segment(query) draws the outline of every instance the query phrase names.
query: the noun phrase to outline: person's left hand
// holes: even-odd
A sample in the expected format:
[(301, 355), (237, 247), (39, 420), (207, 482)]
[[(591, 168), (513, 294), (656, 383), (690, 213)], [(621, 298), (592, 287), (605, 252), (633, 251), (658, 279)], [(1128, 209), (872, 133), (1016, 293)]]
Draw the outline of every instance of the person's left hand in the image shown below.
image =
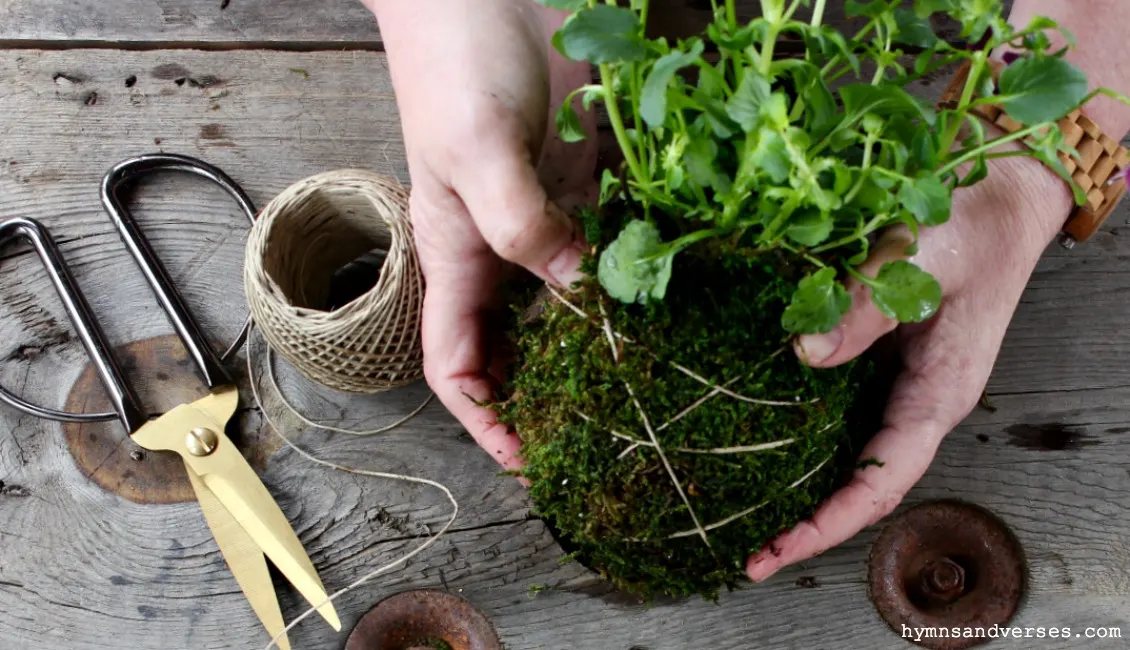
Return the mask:
[[(1010, 320), (1037, 261), (1062, 224), (1073, 202), (1067, 186), (1037, 161), (1026, 158), (1006, 158), (990, 161), (990, 176), (980, 184), (954, 192), (952, 218), (945, 224), (920, 231), (919, 253), (910, 259), (935, 276), (943, 288), (943, 303), (933, 318), (922, 324), (901, 326), (882, 315), (872, 302), (866, 288), (855, 281), (846, 285), (853, 296), (853, 306), (837, 330), (822, 336), (800, 337), (797, 354), (814, 367), (833, 367), (857, 357), (882, 336), (894, 330), (903, 365), (888, 400), (881, 430), (862, 451), (861, 458), (873, 457), (882, 463), (856, 470), (850, 482), (822, 504), (811, 518), (779, 536), (748, 561), (747, 573), (754, 582), (761, 582), (787, 565), (803, 561), (845, 541), (893, 511), (928, 468), (942, 439), (974, 409), (985, 387)], [(903, 257), (911, 237), (905, 229), (887, 231), (861, 272), (873, 277), (884, 262)]]

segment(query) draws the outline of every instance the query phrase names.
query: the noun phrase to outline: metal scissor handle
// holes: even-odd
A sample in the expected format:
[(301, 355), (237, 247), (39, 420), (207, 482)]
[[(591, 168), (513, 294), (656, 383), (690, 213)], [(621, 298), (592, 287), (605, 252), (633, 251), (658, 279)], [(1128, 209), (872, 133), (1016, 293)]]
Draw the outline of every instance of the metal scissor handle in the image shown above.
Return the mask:
[[(116, 164), (104, 176), (101, 187), (102, 204), (141, 270), (209, 389), (232, 383), (232, 377), (223, 365), (244, 343), (251, 325), (251, 315), (247, 318), (239, 334), (226, 351), (219, 357), (207, 343), (197, 322), (186, 307), (184, 300), (118, 194), (123, 185), (147, 173), (168, 170), (190, 172), (215, 182), (234, 198), (250, 221), (254, 222), (257, 210), (239, 185), (219, 169), (200, 160), (182, 155), (161, 153), (141, 155)], [(147, 421), (138, 397), (126, 380), (93, 313), (69, 271), (50, 232), (41, 224), (31, 219), (18, 218), (0, 223), (0, 246), (17, 237), (25, 239), (33, 245), (62, 301), (71, 320), (114, 405), (114, 413), (75, 414), (34, 405), (0, 387), (0, 401), (28, 415), (60, 422), (100, 422), (118, 419), (131, 435)]]
[(257, 212), (252, 202), (239, 185), (221, 170), (201, 160), (178, 154), (155, 153), (142, 155), (125, 160), (113, 166), (103, 179), (101, 190), (102, 204), (118, 230), (123, 241), (143, 273), (155, 296), (168, 316), (174, 328), (209, 389), (232, 383), (231, 376), (223, 364), (245, 341), (251, 325), (250, 313), (239, 334), (223, 355), (218, 357), (206, 340), (198, 323), (191, 314), (164, 267), (118, 195), (119, 189), (126, 183), (146, 174), (161, 171), (178, 171), (192, 173), (214, 182), (226, 191), (239, 205), (249, 220), (254, 223)]
[(37, 221), (25, 218), (16, 218), (0, 223), (0, 246), (15, 238), (22, 238), (32, 244), (48, 274), (81, 341), (113, 403), (115, 413), (74, 414), (34, 405), (0, 387), (0, 400), (22, 412), (36, 417), (63, 422), (98, 422), (118, 419), (131, 433), (147, 422), (138, 398), (126, 380), (90, 307), (74, 280), (59, 251), (56, 243), (47, 229)]

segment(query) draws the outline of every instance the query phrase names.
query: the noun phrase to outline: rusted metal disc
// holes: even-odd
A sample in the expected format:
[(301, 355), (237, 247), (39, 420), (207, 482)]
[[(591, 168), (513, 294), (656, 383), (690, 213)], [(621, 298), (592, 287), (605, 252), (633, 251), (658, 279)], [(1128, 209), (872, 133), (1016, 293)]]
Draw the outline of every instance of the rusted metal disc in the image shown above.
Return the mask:
[(1018, 609), (1026, 586), (1025, 562), (1020, 544), (1003, 523), (984, 508), (963, 502), (945, 500), (920, 505), (907, 510), (886, 526), (872, 547), (869, 570), (870, 596), (880, 615), (898, 635), (921, 646), (941, 650), (955, 650), (973, 647), (998, 638), (1000, 628), (1005, 628)]
[(345, 650), (502, 650), (502, 645), (492, 625), (484, 615), (464, 599), (449, 593), (435, 590), (417, 590), (399, 593), (383, 600), (362, 618), (349, 637)]

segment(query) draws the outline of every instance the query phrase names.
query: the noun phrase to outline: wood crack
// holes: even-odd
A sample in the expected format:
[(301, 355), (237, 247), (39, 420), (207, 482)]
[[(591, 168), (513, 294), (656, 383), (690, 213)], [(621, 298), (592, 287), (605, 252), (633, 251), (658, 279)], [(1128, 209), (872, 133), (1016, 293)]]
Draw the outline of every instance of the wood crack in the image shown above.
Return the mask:
[[(433, 537), (434, 533), (425, 534), (405, 535), (398, 537), (381, 539), (365, 546), (336, 562), (325, 563), (324, 568), (328, 569), (339, 565), (349, 560), (360, 556), (371, 551), (376, 548), (384, 545), (405, 542)], [(530, 516), (518, 519), (509, 519), (461, 528), (450, 528), (445, 535), (450, 536), (455, 534), (471, 532), (521, 524), (535, 520), (535, 517)]]
[(133, 619), (103, 612), (75, 604), (58, 601), (48, 598), (39, 592), (25, 585), (12, 582), (0, 582), (0, 586), (5, 586), (12, 587), (31, 594), (41, 599), (49, 605), (65, 608), (96, 615), (123, 620), (143, 620), (141, 619)]
[(1004, 392), (990, 392), (986, 394), (990, 398), (1038, 395), (1048, 395), (1067, 394), (1108, 390), (1117, 390), (1130, 389), (1130, 385), (1124, 384), (1119, 385), (1099, 386), (1064, 389), (1038, 390), (1028, 390)]

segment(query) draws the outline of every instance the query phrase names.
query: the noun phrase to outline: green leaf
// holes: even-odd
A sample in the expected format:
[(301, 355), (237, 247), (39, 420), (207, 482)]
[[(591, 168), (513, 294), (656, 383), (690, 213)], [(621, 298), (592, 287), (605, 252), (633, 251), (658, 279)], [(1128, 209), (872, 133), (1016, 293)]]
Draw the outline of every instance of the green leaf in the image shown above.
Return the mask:
[(937, 165), (937, 151), (933, 133), (924, 129), (914, 132), (909, 151), (909, 162), (913, 170), (934, 170)]
[(710, 187), (720, 194), (726, 194), (730, 188), (730, 180), (718, 170), (716, 163), (718, 148), (715, 142), (708, 137), (700, 136), (691, 138), (687, 146), (684, 160), (687, 172), (695, 183), (704, 187)]
[(594, 64), (601, 64), (640, 60), (646, 56), (646, 48), (638, 15), (628, 8), (599, 4), (592, 7), (583, 9), (572, 15), (561, 28), (561, 47), (566, 57), (576, 61), (587, 61)]
[(907, 148), (903, 143), (896, 140), (885, 140), (883, 144), (879, 162), (880, 166), (900, 173), (904, 173), (909, 159), (909, 152)]
[(586, 87), (582, 94), (582, 103), (583, 107), (586, 111), (591, 110), (593, 101), (603, 98), (604, 94), (604, 88), (600, 85), (593, 85)]
[(575, 17), (570, 15), (566, 20), (561, 29), (556, 30), (549, 41), (555, 50), (564, 57), (568, 58), (563, 41), (564, 39), (563, 28)]
[(870, 254), (870, 241), (866, 238), (857, 239), (857, 243), (861, 245), (861, 250), (847, 260), (848, 265), (857, 266), (863, 264), (868, 258)]
[(839, 116), (836, 111), (835, 98), (827, 87), (822, 78), (817, 78), (804, 94), (805, 101), (808, 106), (807, 110), (810, 120), (808, 128), (814, 139), (819, 139), (825, 136), (837, 123)]
[(792, 167), (786, 143), (780, 134), (770, 128), (762, 128), (759, 133), (758, 144), (751, 153), (753, 166), (765, 172), (773, 182), (779, 184), (784, 182), (788, 177)]
[(988, 169), (985, 156), (981, 155), (976, 157), (975, 161), (968, 174), (958, 183), (957, 187), (967, 187), (975, 184), (985, 179), (988, 175)]
[(777, 129), (782, 130), (789, 126), (787, 99), (783, 92), (775, 92), (770, 95), (762, 106), (760, 111), (762, 118)]
[(861, 209), (874, 214), (880, 214), (888, 211), (894, 206), (895, 198), (891, 192), (876, 182), (877, 177), (869, 172), (863, 181), (859, 190), (850, 204), (857, 206)]
[(898, 31), (892, 38), (893, 42), (924, 48), (932, 47), (937, 43), (938, 39), (927, 19), (918, 17), (913, 10), (901, 7), (897, 7), (894, 11)]
[(868, 113), (873, 112), (886, 115), (913, 114), (920, 116), (929, 124), (933, 124), (936, 116), (932, 107), (922, 99), (909, 94), (900, 87), (888, 85), (874, 86), (868, 84), (856, 83), (843, 86), (839, 92), (844, 105), (845, 112), (858, 118)]
[(728, 24), (712, 22), (707, 26), (707, 37), (720, 48), (735, 51), (740, 51), (744, 50), (752, 45), (758, 32), (764, 30), (766, 23), (765, 18), (758, 18), (730, 33)]
[(762, 105), (769, 99), (771, 92), (769, 81), (753, 68), (748, 68), (745, 72), (742, 80), (737, 89), (726, 104), (726, 113), (747, 132), (754, 130), (760, 122)]
[(695, 40), (689, 52), (674, 51), (657, 59), (643, 85), (640, 96), (640, 116), (651, 128), (657, 128), (663, 125), (667, 115), (667, 92), (669, 84), (679, 70), (694, 63), (702, 53), (704, 46), (701, 40)]
[(562, 141), (568, 143), (577, 142), (585, 140), (586, 134), (577, 114), (570, 104), (563, 104), (558, 110), (555, 117), (555, 122), (557, 130)]
[(887, 10), (885, 3), (877, 1), (870, 0), (863, 2), (855, 0), (847, 0), (844, 4), (844, 15), (849, 18), (859, 17), (880, 18)]
[(845, 128), (836, 130), (832, 132), (829, 138), (829, 146), (831, 150), (838, 153), (855, 144), (859, 136), (854, 131)]
[(873, 113), (867, 113), (864, 117), (862, 121), (863, 128), (866, 133), (874, 135), (881, 133), (886, 123), (884, 119)]
[(839, 55), (856, 74), (860, 74), (859, 60), (845, 36), (837, 29), (829, 25), (821, 25), (814, 28), (799, 22), (793, 28), (801, 34), (805, 42), (806, 49), (813, 53), (819, 52), (822, 58), (826, 60)]
[(605, 168), (602, 174), (600, 184), (600, 196), (599, 200), (601, 204), (606, 204), (621, 187), (621, 181), (609, 168)]
[(598, 279), (610, 296), (625, 303), (645, 303), (650, 299), (659, 300), (663, 298), (672, 273), (673, 255), (664, 254), (664, 247), (657, 228), (648, 221), (634, 220), (626, 224), (612, 244), (601, 254), (598, 266)]
[(1039, 58), (1023, 58), (1006, 67), (1001, 73), (999, 83), (1000, 101), (1008, 115), (1027, 126), (1060, 119), (1079, 105), (1088, 93), (1088, 83), (1086, 75), (1079, 69), (1064, 59), (1043, 57)]
[(914, 5), (914, 11), (919, 18), (927, 18), (933, 14), (940, 12), (950, 12), (956, 10), (958, 6), (958, 0), (915, 0)]
[(792, 216), (786, 231), (786, 236), (793, 241), (803, 246), (811, 247), (816, 246), (827, 240), (833, 229), (834, 223), (829, 213), (811, 210)]
[(782, 313), (782, 327), (793, 334), (824, 334), (834, 329), (851, 305), (851, 296), (836, 279), (834, 269), (829, 266), (801, 279), (788, 307)]
[(873, 302), (885, 316), (903, 322), (923, 322), (935, 314), (941, 302), (942, 290), (935, 278), (914, 264), (903, 259), (883, 264), (876, 278), (862, 280), (869, 286)]
[(903, 181), (898, 193), (899, 200), (903, 207), (912, 214), (919, 223), (928, 226), (940, 225), (949, 219), (951, 207), (951, 190), (936, 177), (931, 175), (924, 175), (919, 177)]
[(550, 8), (572, 11), (577, 11), (587, 6), (588, 4), (587, 0), (538, 0), (539, 3)]

